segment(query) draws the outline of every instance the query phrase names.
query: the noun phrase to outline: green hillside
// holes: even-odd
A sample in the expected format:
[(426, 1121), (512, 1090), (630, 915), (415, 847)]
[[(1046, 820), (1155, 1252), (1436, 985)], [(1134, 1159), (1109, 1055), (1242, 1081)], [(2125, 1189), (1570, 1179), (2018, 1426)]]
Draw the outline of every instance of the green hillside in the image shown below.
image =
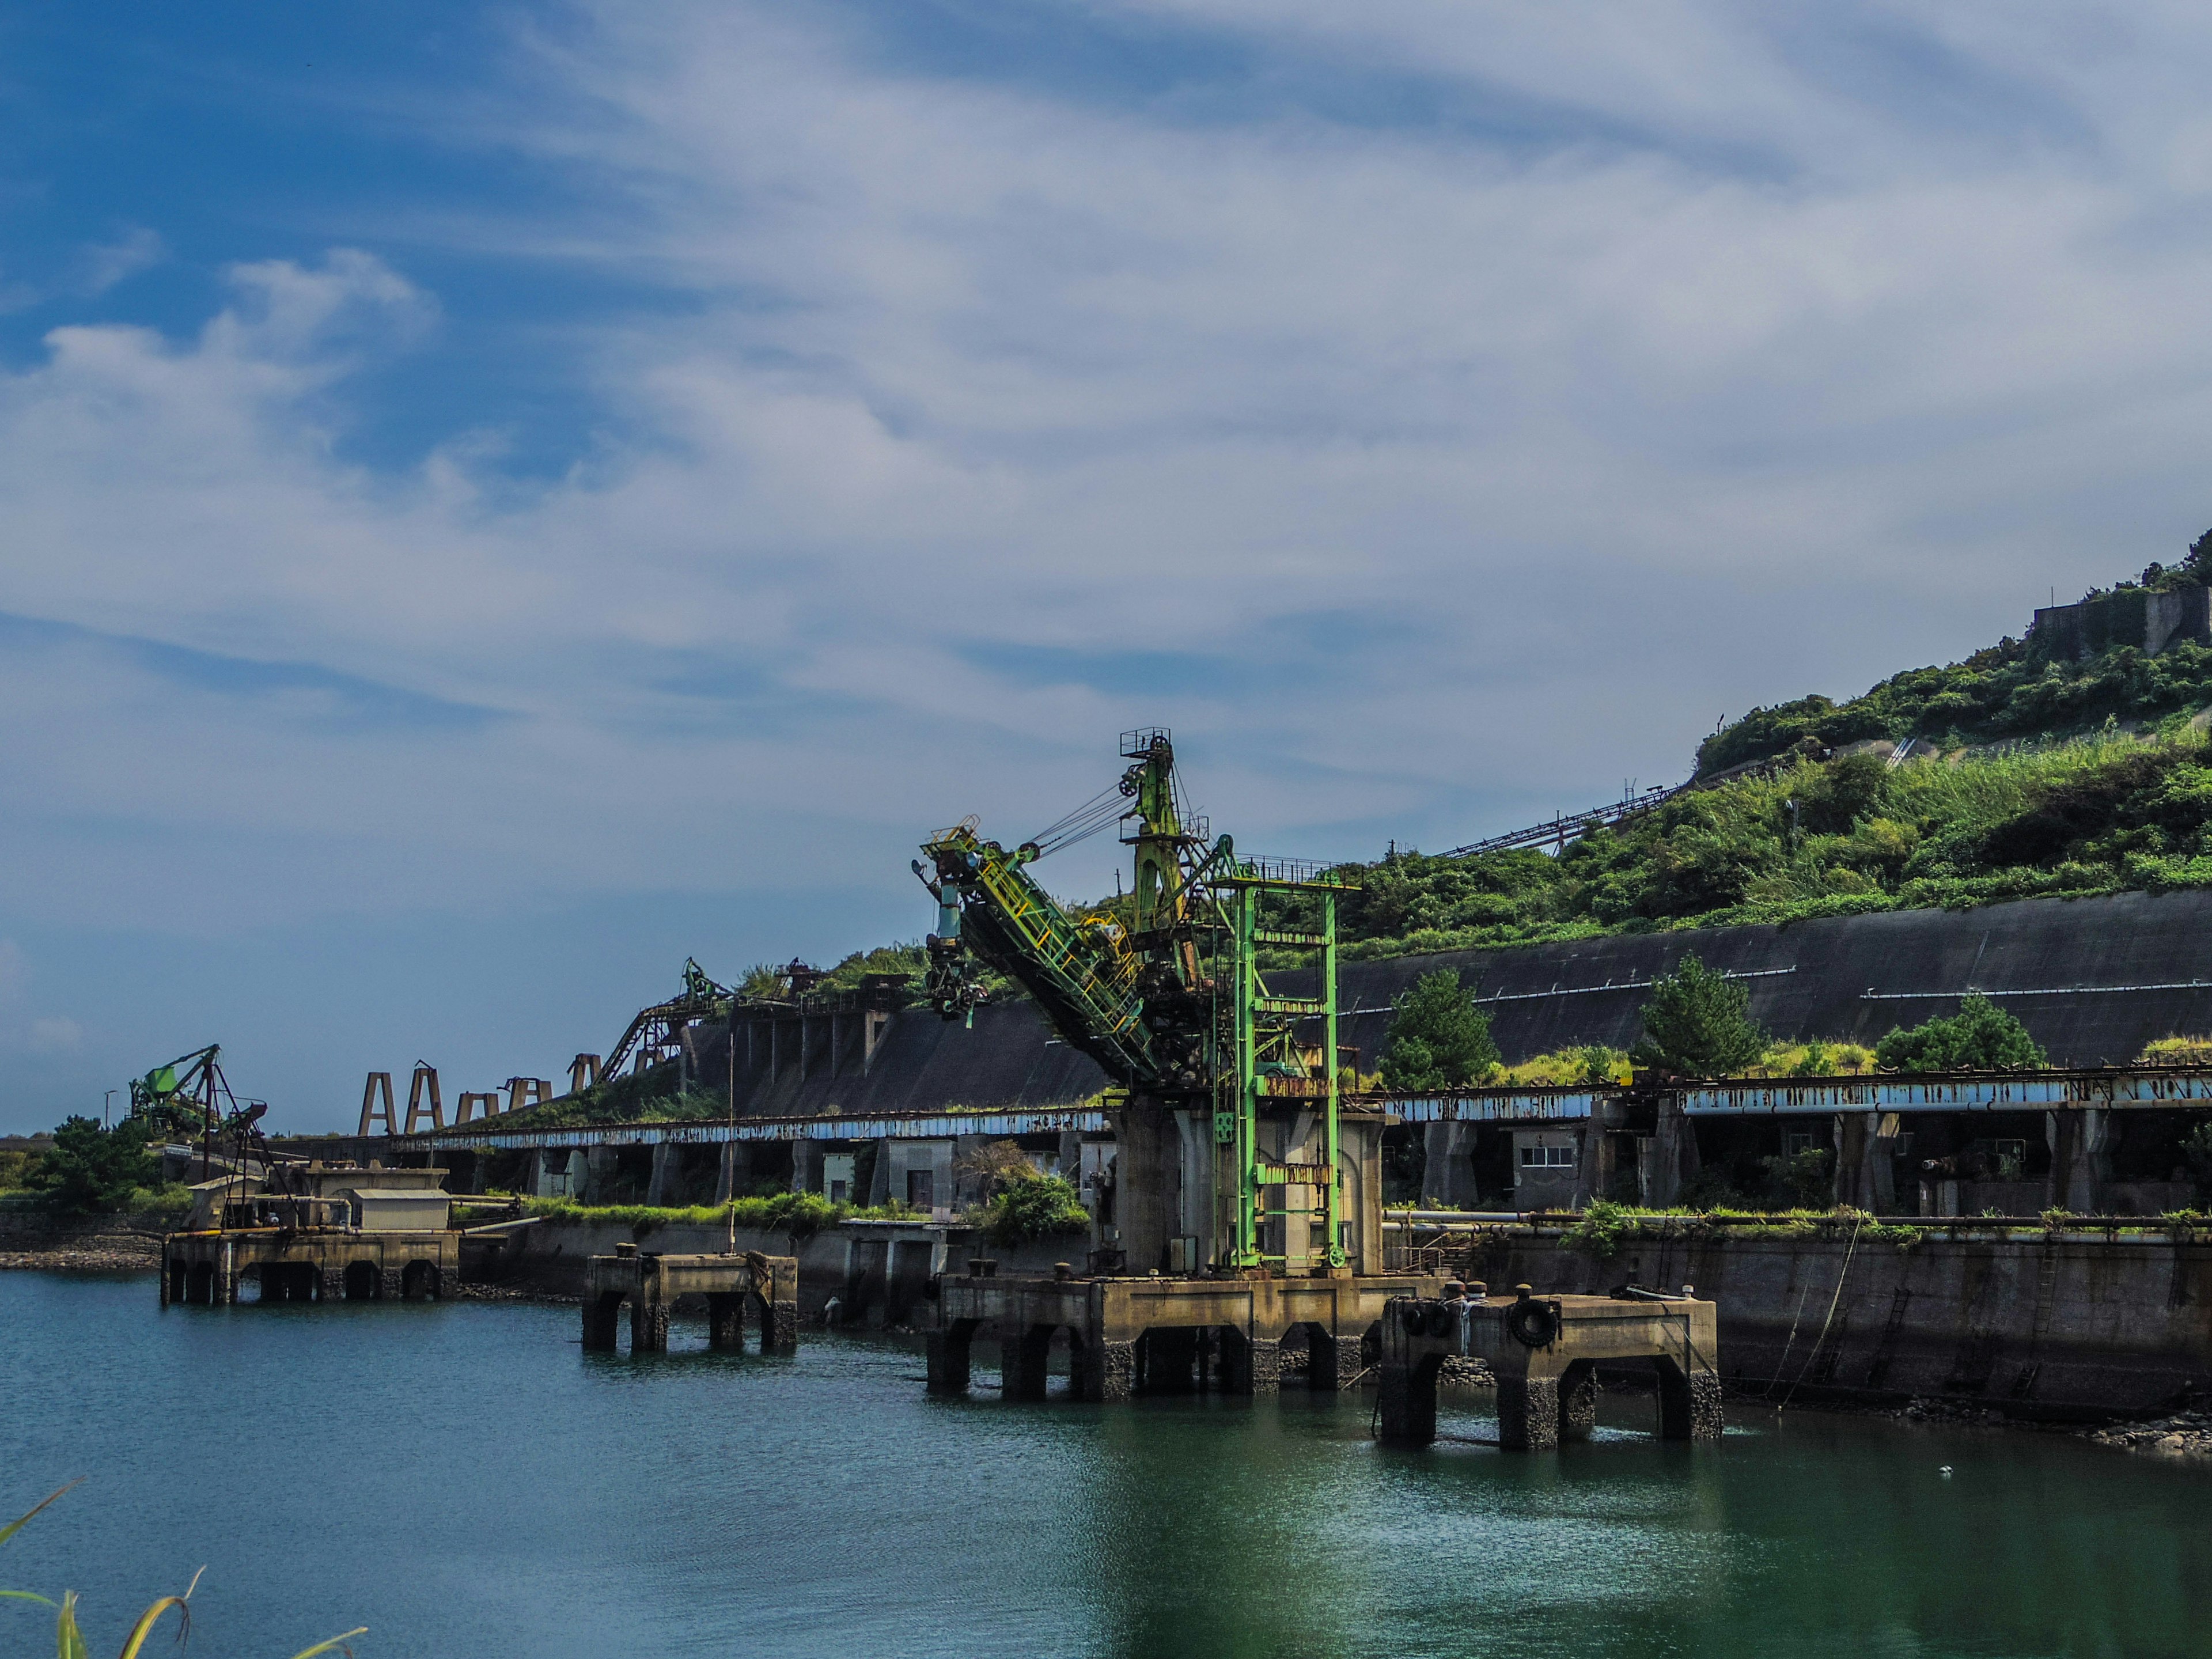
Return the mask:
[[(2154, 657), (2127, 646), (2103, 651), (2084, 661), (2056, 661), (2033, 641), (2008, 638), (1955, 664), (1902, 672), (1840, 705), (1816, 694), (1752, 712), (1708, 738), (1698, 750), (1698, 775), (1705, 776), (1798, 750), (1831, 749), (1871, 739), (1926, 738), (1950, 750), (2000, 740), (2084, 732), (2104, 722), (2152, 720), (2212, 702), (2212, 647), (2181, 641)], [(2176, 567), (2152, 563), (2136, 579), (2086, 593), (2084, 600), (2118, 600), (2124, 613), (2126, 598), (2212, 582), (2212, 531), (2206, 532)]]

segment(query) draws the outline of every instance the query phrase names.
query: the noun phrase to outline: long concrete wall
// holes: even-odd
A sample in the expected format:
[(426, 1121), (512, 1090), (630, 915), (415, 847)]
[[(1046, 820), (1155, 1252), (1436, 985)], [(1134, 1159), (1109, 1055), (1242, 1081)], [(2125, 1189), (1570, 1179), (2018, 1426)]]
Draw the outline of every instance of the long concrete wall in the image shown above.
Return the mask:
[(1461, 951), (1347, 964), (1340, 975), (1344, 1002), (1357, 1012), (1347, 1036), (1371, 1067), (1385, 1045), (1390, 1000), (1425, 972), (1453, 967), (1483, 1001), (1506, 1060), (1593, 1043), (1626, 1048), (1638, 1037), (1649, 983), (1695, 952), (1707, 967), (1744, 975), (1753, 1018), (1781, 1037), (1875, 1042), (1892, 1028), (1956, 1012), (1960, 991), (2063, 994), (1997, 996), (2061, 1065), (2090, 1066), (2132, 1060), (2149, 1041), (2169, 1035), (2212, 1033), (2212, 891), (2024, 901), (1962, 910), (1913, 910), (1788, 924), (1611, 937), (1488, 951)]
[(1477, 1255), (1474, 1269), (1495, 1291), (1526, 1282), (1541, 1291), (1600, 1292), (1627, 1281), (1673, 1289), (1687, 1282), (1719, 1306), (1722, 1375), (1735, 1383), (1813, 1401), (1829, 1394), (1880, 1400), (1931, 1395), (2026, 1416), (2063, 1419), (2160, 1412), (2212, 1388), (2212, 1243), (2176, 1242), (2162, 1234), (2026, 1239), (1924, 1237), (1911, 1249), (1836, 1237), (1734, 1237), (1711, 1235), (1627, 1240), (1613, 1258), (1600, 1261), (1563, 1248), (1556, 1237), (1505, 1237)]
[[(1593, 1043), (1626, 1048), (1636, 1040), (1650, 982), (1694, 952), (1710, 967), (1744, 976), (1753, 1018), (1780, 1036), (1874, 1042), (1893, 1027), (1954, 1012), (1966, 988), (1993, 993), (2062, 1064), (2092, 1066), (2131, 1060), (2150, 1040), (2177, 1033), (2212, 1033), (2212, 891), (2023, 901), (1960, 911), (1917, 910), (1767, 927), (1714, 928), (1350, 963), (1342, 970), (1343, 1039), (1372, 1070), (1386, 1046), (1391, 1000), (1424, 973), (1450, 967), (1481, 998), (1506, 1060)], [(1077, 1104), (1109, 1084), (1097, 1064), (1055, 1038), (1033, 1004), (1018, 1002), (977, 1009), (972, 1026), (915, 1006), (889, 1014), (872, 1044), (861, 1014), (741, 1024), (738, 1036), (736, 1109), (750, 1116), (1022, 1109)], [(719, 1027), (694, 1031), (693, 1073), (709, 1091), (729, 1089), (729, 1041)], [(1296, 994), (1304, 976), (1285, 973), (1280, 988)]]

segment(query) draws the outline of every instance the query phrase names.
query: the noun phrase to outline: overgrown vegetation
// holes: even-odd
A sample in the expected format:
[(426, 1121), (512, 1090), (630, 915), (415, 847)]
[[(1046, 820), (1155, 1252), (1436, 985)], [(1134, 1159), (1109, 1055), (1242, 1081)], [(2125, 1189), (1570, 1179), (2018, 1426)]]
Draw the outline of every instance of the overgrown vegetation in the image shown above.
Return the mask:
[(1954, 907), (2032, 896), (2212, 886), (2212, 760), (2204, 734), (2178, 717), (2165, 730), (2134, 735), (2113, 730), (2048, 748), (1912, 761), (1893, 769), (1872, 753), (1796, 761), (1770, 776), (1742, 779), (1687, 795), (1571, 844), (1561, 855), (1524, 850), (1454, 860), (1407, 852), (1368, 866), (1345, 866), (1362, 889), (1339, 900), (1346, 956), (1372, 957), (1698, 927), (1787, 921), (1898, 908)]
[(1679, 1076), (1706, 1077), (1739, 1074), (1764, 1057), (1770, 1044), (1766, 1035), (1747, 1017), (1748, 991), (1741, 984), (1705, 967), (1695, 953), (1684, 956), (1674, 974), (1656, 980), (1643, 1012), (1643, 1035), (1630, 1054), (1634, 1063)]
[(1875, 1050), (1877, 1062), (1883, 1069), (1910, 1073), (1931, 1073), (2043, 1066), (2048, 1058), (2019, 1020), (1999, 1008), (1985, 995), (1969, 994), (1954, 1016), (1933, 1018), (1913, 1028), (1895, 1030), (1881, 1039)]
[[(1959, 663), (1902, 672), (1839, 705), (1818, 695), (1753, 712), (1706, 738), (1697, 757), (1700, 776), (1780, 755), (1799, 747), (1832, 748), (1869, 739), (1929, 738), (1949, 749), (2002, 738), (2077, 732), (2106, 720), (2154, 719), (2212, 702), (2212, 648), (2181, 641), (2153, 657), (2131, 645), (2105, 650), (2084, 661), (2057, 661), (2031, 641), (2007, 638)], [(2156, 592), (2212, 580), (2212, 532), (2205, 533), (2176, 567), (2153, 562), (2137, 579), (2085, 594), (2086, 600)]]
[(1417, 1093), (1469, 1086), (1487, 1081), (1498, 1066), (1499, 1058), (1486, 1015), (1472, 1003), (1455, 970), (1443, 969), (1425, 975), (1396, 999), (1381, 1068), (1382, 1080), (1391, 1089)]
[(969, 1220), (994, 1242), (1009, 1247), (1048, 1237), (1086, 1233), (1091, 1219), (1074, 1185), (1061, 1176), (1033, 1173), (1006, 1180), (983, 1204), (969, 1212)]
[(678, 1224), (729, 1226), (805, 1237), (848, 1219), (910, 1219), (915, 1213), (902, 1203), (866, 1207), (833, 1202), (815, 1193), (781, 1192), (739, 1198), (725, 1204), (689, 1206), (591, 1206), (561, 1198), (526, 1198), (520, 1200), (525, 1213), (568, 1223), (606, 1223), (623, 1225), (641, 1235), (660, 1227)]
[(25, 1169), (21, 1176), (26, 1189), (37, 1194), (53, 1208), (73, 1213), (111, 1212), (134, 1207), (134, 1200), (150, 1194), (159, 1183), (160, 1159), (148, 1150), (145, 1124), (133, 1117), (110, 1129), (88, 1116), (71, 1115), (54, 1131), (54, 1145)]

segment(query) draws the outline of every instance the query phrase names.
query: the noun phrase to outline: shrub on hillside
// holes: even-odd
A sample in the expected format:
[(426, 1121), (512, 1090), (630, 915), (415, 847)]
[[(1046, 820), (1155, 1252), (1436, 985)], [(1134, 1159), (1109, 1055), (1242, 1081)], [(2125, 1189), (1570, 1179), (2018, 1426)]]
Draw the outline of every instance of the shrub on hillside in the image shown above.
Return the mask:
[(1387, 1087), (1398, 1091), (1420, 1092), (1470, 1086), (1486, 1080), (1498, 1067), (1499, 1058), (1486, 1016), (1467, 997), (1455, 970), (1442, 969), (1425, 975), (1395, 1000), (1381, 1073)]
[(137, 1192), (158, 1180), (160, 1161), (148, 1151), (144, 1122), (130, 1117), (111, 1130), (87, 1116), (71, 1115), (55, 1132), (53, 1146), (26, 1176), (27, 1183), (57, 1209), (83, 1213), (113, 1212), (127, 1207)]
[(1643, 1010), (1643, 1036), (1631, 1053), (1636, 1063), (1676, 1075), (1702, 1077), (1736, 1074), (1747, 1071), (1764, 1056), (1769, 1045), (1767, 1036), (1747, 1016), (1748, 994), (1742, 986), (1705, 968), (1696, 954), (1685, 955), (1674, 975), (1655, 981), (1652, 997)]
[(1988, 997), (1970, 993), (1954, 1016), (1933, 1018), (1913, 1028), (1892, 1030), (1876, 1046), (1876, 1062), (1885, 1069), (1910, 1073), (1936, 1073), (1961, 1070), (1994, 1070), (2046, 1066), (2047, 1055), (2016, 1018), (2000, 1009)]

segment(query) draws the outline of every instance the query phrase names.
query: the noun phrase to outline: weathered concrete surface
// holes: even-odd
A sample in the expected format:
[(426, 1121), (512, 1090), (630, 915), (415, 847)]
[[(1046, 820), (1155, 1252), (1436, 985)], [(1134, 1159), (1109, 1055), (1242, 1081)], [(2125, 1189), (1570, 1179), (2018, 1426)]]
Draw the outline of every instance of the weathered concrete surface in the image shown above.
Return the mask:
[(2033, 1418), (2073, 1421), (2170, 1410), (2195, 1393), (2212, 1391), (2212, 1243), (2177, 1242), (2162, 1234), (2012, 1239), (1925, 1237), (1911, 1249), (1836, 1236), (1795, 1238), (1698, 1236), (1628, 1240), (1611, 1261), (1590, 1261), (1549, 1238), (1506, 1235), (1480, 1250), (1471, 1269), (1494, 1284), (1527, 1282), (1549, 1292), (1600, 1291), (1629, 1280), (1672, 1290), (1687, 1283), (1718, 1305), (1723, 1376), (1729, 1383), (1807, 1399), (1826, 1395), (1885, 1401), (1936, 1395)]
[[(1646, 989), (1586, 990), (1595, 986), (1644, 986), (1694, 951), (1708, 967), (1746, 975), (1752, 1017), (1780, 1036), (1875, 1041), (1893, 1027), (1956, 1012), (1959, 990), (2020, 991), (2076, 987), (2170, 986), (2182, 988), (2077, 995), (2008, 997), (2002, 1000), (2062, 1066), (2131, 1060), (2150, 1040), (2178, 1032), (2212, 1032), (2212, 989), (2186, 988), (2189, 981), (2212, 979), (2203, 940), (2212, 936), (2212, 892), (2179, 891), (2076, 899), (2039, 899), (1958, 911), (1916, 910), (1767, 927), (1714, 928), (1345, 963), (1340, 975), (1345, 1004), (1356, 1011), (1343, 1042), (1359, 1045), (1364, 1068), (1375, 1065), (1384, 1042), (1390, 999), (1425, 972), (1455, 967), (1480, 996), (1517, 999), (1487, 1004), (1495, 1037), (1506, 1060), (1585, 1044), (1626, 1047), (1637, 1037)], [(1953, 995), (1900, 1001), (1866, 997), (1877, 993), (1951, 992)]]
[(1056, 1334), (1066, 1333), (1073, 1397), (1097, 1401), (1124, 1401), (1135, 1393), (1182, 1393), (1201, 1385), (1208, 1370), (1224, 1392), (1250, 1395), (1276, 1392), (1284, 1339), (1296, 1331), (1308, 1339), (1312, 1357), (1308, 1383), (1322, 1389), (1346, 1386), (1358, 1375), (1360, 1348), (1392, 1297), (1439, 1293), (1443, 1280), (1418, 1274), (1278, 1279), (1029, 1278), (959, 1274), (943, 1279), (927, 1340), (929, 1389), (955, 1395), (969, 1385), (972, 1344), (979, 1333), (997, 1333), (1006, 1398), (1037, 1399), (1044, 1395), (1047, 1360)]
[(1595, 1426), (1599, 1367), (1647, 1361), (1656, 1372), (1661, 1436), (1666, 1439), (1718, 1438), (1723, 1428), (1715, 1307), (1709, 1299), (1624, 1300), (1588, 1296), (1487, 1296), (1477, 1286), (1470, 1295), (1442, 1301), (1410, 1297), (1392, 1300), (1382, 1317), (1378, 1413), (1380, 1437), (1388, 1443), (1424, 1447), (1436, 1438), (1437, 1386), (1447, 1359), (1474, 1360), (1486, 1366), (1496, 1389), (1500, 1446), (1508, 1450), (1547, 1450), (1567, 1440), (1587, 1439)]
[[(820, 1319), (835, 1299), (841, 1323), (873, 1326), (912, 1324), (929, 1279), (945, 1269), (963, 1270), (971, 1255), (988, 1255), (1010, 1273), (1049, 1273), (1059, 1261), (1083, 1261), (1085, 1244), (1080, 1237), (1054, 1240), (1010, 1249), (980, 1243), (971, 1230), (959, 1227), (895, 1227), (854, 1222), (796, 1240), (781, 1233), (738, 1229), (734, 1249), (793, 1258), (798, 1267), (798, 1311), (807, 1319)], [(515, 1235), (498, 1268), (500, 1280), (561, 1296), (582, 1296), (593, 1257), (612, 1256), (622, 1245), (663, 1254), (718, 1255), (730, 1247), (730, 1235), (722, 1225), (683, 1223), (637, 1229), (624, 1222), (545, 1221)], [(934, 1247), (921, 1246), (923, 1235), (935, 1235)]]
[(153, 1212), (79, 1217), (56, 1216), (40, 1210), (0, 1207), (0, 1267), (55, 1267), (76, 1269), (142, 1269), (159, 1265), (162, 1240), (176, 1224), (175, 1216)]
[(451, 1231), (364, 1232), (268, 1230), (172, 1233), (163, 1240), (160, 1279), (161, 1303), (235, 1304), (240, 1285), (250, 1274), (258, 1280), (263, 1301), (306, 1301), (437, 1299), (459, 1279), (459, 1235)]
[(582, 1345), (586, 1350), (613, 1351), (617, 1346), (619, 1312), (626, 1302), (631, 1310), (633, 1355), (666, 1351), (671, 1315), (679, 1299), (690, 1295), (703, 1298), (708, 1309), (710, 1349), (742, 1350), (747, 1310), (751, 1310), (763, 1352), (787, 1352), (797, 1346), (797, 1264), (793, 1258), (754, 1251), (721, 1255), (654, 1255), (630, 1249), (591, 1259), (582, 1304)]
[[(2212, 933), (2212, 891), (2024, 901), (1958, 911), (1924, 909), (1765, 927), (1712, 928), (1343, 963), (1344, 1042), (1372, 1069), (1384, 1048), (1391, 1000), (1423, 973), (1453, 967), (1488, 1003), (1494, 1036), (1507, 1061), (1589, 1043), (1626, 1048), (1636, 1038), (1647, 984), (1694, 951), (1708, 966), (1747, 975), (1753, 1017), (1778, 1035), (1873, 1042), (1894, 1026), (1955, 1012), (1960, 990), (2044, 991), (2076, 986), (2173, 988), (2003, 1000), (2059, 1064), (2093, 1065), (2132, 1060), (2151, 1039), (2179, 1032), (2212, 1032), (2212, 991), (2189, 983), (2210, 978), (2203, 941)], [(885, 1015), (874, 1048), (865, 1055), (857, 1014), (834, 1033), (825, 1016), (774, 1042), (739, 1028), (736, 1109), (745, 1115), (1076, 1105), (1109, 1083), (1093, 1062), (1055, 1039), (1033, 1005), (1024, 1002), (978, 1009), (973, 1030), (915, 1007)], [(702, 1026), (690, 1034), (692, 1073), (709, 1091), (728, 1088), (726, 1033)], [(1875, 993), (1950, 993), (1903, 1001), (1867, 997)], [(1286, 994), (1302, 990), (1301, 975), (1277, 975)]]

